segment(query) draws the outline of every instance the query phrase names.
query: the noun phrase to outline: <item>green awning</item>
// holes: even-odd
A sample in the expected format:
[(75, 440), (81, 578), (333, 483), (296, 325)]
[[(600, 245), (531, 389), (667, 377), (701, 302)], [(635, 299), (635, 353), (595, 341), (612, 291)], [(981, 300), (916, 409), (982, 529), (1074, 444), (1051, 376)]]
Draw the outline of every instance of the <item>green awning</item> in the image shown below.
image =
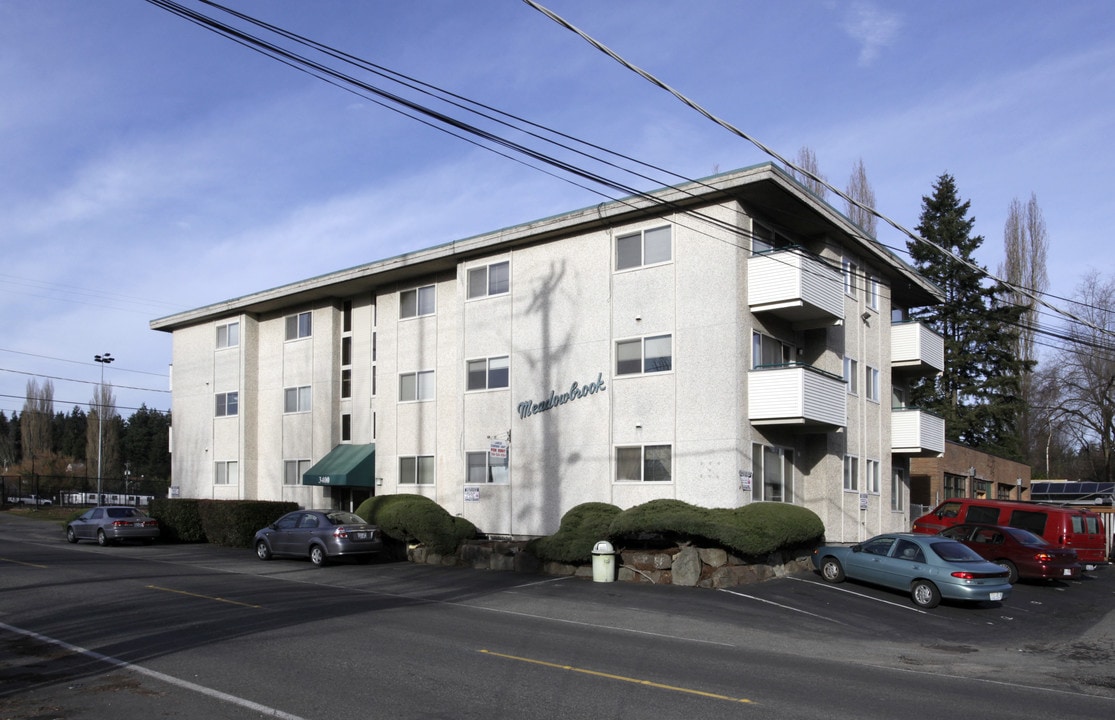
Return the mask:
[(324, 457), (303, 474), (303, 485), (362, 487), (373, 487), (375, 483), (375, 444), (358, 445), (350, 444), (343, 444), (335, 447)]

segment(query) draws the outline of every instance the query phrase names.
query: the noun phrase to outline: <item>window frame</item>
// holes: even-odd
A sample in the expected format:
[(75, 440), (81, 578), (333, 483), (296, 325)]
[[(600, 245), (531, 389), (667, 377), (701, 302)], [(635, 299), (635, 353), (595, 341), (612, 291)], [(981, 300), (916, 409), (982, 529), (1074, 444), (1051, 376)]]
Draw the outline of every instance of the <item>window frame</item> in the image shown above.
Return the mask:
[[(290, 414), (307, 413), (312, 411), (312, 387), (309, 385), (293, 386), (284, 388), (284, 414)], [(292, 397), (294, 401), (292, 410), (291, 401)]]
[[(647, 443), (638, 445), (632, 444), (615, 445), (613, 454), (614, 466), (613, 482), (617, 484), (640, 484), (644, 483), (667, 484), (673, 484), (673, 445), (666, 443)], [(666, 477), (662, 479), (648, 478), (648, 468), (651, 462), (658, 462), (662, 458), (649, 458), (647, 452), (648, 450), (657, 451), (667, 450), (668, 454), (668, 464)], [(620, 458), (621, 453), (629, 456), (632, 451), (638, 451), (638, 460), (639, 474), (638, 478), (620, 476), (625, 466), (630, 467), (634, 459), (629, 458)]]
[[(510, 450), (501, 458), (493, 458), (490, 450), (466, 451), (465, 456), (465, 485), (510, 485), (510, 464), (509, 460)], [(480, 469), (480, 465), (475, 462), (483, 455), (483, 473), (486, 480), (480, 481), (473, 479), (473, 469)], [(502, 479), (497, 478), (502, 474)]]
[[(466, 271), (466, 300), (473, 300), (509, 294), (510, 290), (510, 260), (504, 260), (470, 268)], [(474, 293), (473, 282), (474, 275), (478, 277), (482, 271), (484, 291)], [(505, 267), (505, 275), (501, 280), (493, 280), (492, 268)], [(493, 283), (498, 283), (495, 287), (493, 290)]]
[[(615, 272), (623, 272), (640, 268), (666, 264), (673, 262), (674, 255), (673, 251), (674, 241), (673, 225), (668, 224), (615, 235), (613, 243), (613, 259)], [(657, 233), (666, 230), (666, 258), (647, 261), (647, 235)], [(638, 237), (638, 262), (631, 263), (629, 258), (624, 257), (621, 264), (621, 241), (630, 240)], [(661, 248), (656, 246), (654, 250), (656, 258), (661, 252)], [(656, 241), (657, 237), (651, 240)]]
[[(466, 376), (465, 381), (466, 392), (477, 392), (481, 391), (505, 389), (509, 388), (510, 378), (509, 355), (485, 357), (466, 360)], [(484, 386), (473, 386), (473, 380), (474, 373), (472, 366), (480, 363), (484, 363)], [(493, 384), (493, 372), (498, 382), (498, 373), (502, 368), (504, 384)], [(492, 361), (504, 361), (503, 367), (492, 368)]]
[[(283, 459), (283, 485), (287, 487), (301, 486), (303, 474), (312, 467), (312, 463), (310, 459), (302, 458), (297, 459)], [(290, 476), (292, 469), (295, 474), (292, 482)]]
[[(412, 485), (416, 487), (427, 487), (436, 485), (436, 464), (434, 455), (399, 455), (398, 460), (398, 485)], [(413, 463), (413, 473), (405, 473), (412, 478), (408, 480), (404, 476), (404, 463)], [(428, 470), (430, 476), (427, 482), (423, 482), (422, 472), (424, 467)]]
[(903, 467), (892, 466), (891, 481), (891, 510), (897, 512), (904, 512), (905, 506), (905, 498), (906, 472)]
[(225, 486), (239, 485), (238, 460), (227, 460), (225, 461), (215, 461), (214, 466), (214, 485)]
[(846, 385), (848, 395), (858, 396), (859, 392), (858, 382), (859, 378), (858, 371), (858, 361), (854, 358), (845, 355), (843, 364), (844, 368), (844, 378)]
[(312, 311), (304, 311), (290, 315), (287, 315), (284, 319), (285, 326), (284, 341), (289, 342), (305, 339), (313, 336), (313, 320)]
[(881, 495), (881, 464), (879, 460), (871, 459), (865, 460), (865, 472), (866, 492), (870, 494)]
[[(780, 339), (757, 330), (753, 330), (752, 337), (752, 348), (751, 369), (755, 370), (764, 368), (777, 367), (784, 367), (793, 363), (794, 351), (794, 346)], [(765, 362), (768, 354), (773, 354), (777, 351), (779, 362), (775, 363)]]
[[(399, 320), (431, 316), (436, 314), (436, 285), (430, 284), (399, 291)], [(409, 294), (414, 294), (413, 309), (409, 311), (407, 298)], [(428, 310), (422, 311), (428, 301)]]
[(844, 289), (845, 295), (852, 298), (858, 298), (858, 289), (857, 276), (860, 272), (859, 265), (852, 258), (844, 257), (842, 260), (842, 270)]
[(234, 417), (238, 415), (238, 391), (230, 391), (215, 394), (215, 417)]
[(865, 396), (867, 400), (877, 403), (880, 401), (880, 371), (876, 368), (869, 365), (865, 365)]
[[(757, 501), (780, 502), (794, 504), (795, 477), (794, 452), (791, 448), (764, 445), (760, 443), (752, 443), (752, 487), (753, 499)], [(778, 460), (778, 477), (779, 498), (768, 497), (767, 487), (772, 485), (767, 483), (768, 475), (768, 465), (767, 461), (770, 456), (776, 456)]]
[[(435, 370), (421, 370), (398, 374), (398, 403), (426, 402), (434, 400), (436, 396)], [(415, 397), (403, 397), (405, 386), (404, 378), (414, 378), (413, 387)]]
[(843, 462), (843, 488), (844, 492), (851, 492), (860, 493), (859, 465), (859, 457), (854, 455), (845, 455)]
[[(656, 334), (614, 341), (615, 361), (614, 365), (615, 377), (623, 377), (674, 372), (673, 364), (674, 352), (672, 334)], [(631, 346), (638, 343), (639, 353), (638, 362), (640, 370), (621, 370), (620, 362), (630, 363), (634, 362), (634, 357), (621, 358), (621, 347)], [(669, 342), (669, 356), (656, 355), (650, 358), (647, 353), (647, 343), (653, 341), (659, 341), (664, 339)], [(651, 368), (651, 361), (659, 360), (664, 357), (668, 359), (668, 366), (663, 368)]]

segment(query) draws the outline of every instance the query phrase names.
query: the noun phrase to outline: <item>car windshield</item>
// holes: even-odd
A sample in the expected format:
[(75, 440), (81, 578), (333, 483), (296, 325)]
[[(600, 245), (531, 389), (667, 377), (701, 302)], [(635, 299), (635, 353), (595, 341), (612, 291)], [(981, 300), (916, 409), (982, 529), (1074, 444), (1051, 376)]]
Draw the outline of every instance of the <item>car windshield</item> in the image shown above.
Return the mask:
[(966, 546), (956, 541), (942, 541), (933, 543), (930, 546), (931, 550), (942, 559), (948, 562), (985, 562), (983, 558)]
[(1028, 546), (1045, 546), (1050, 544), (1042, 538), (1029, 531), (1016, 528), (1005, 528), (1005, 531), (1019, 543)]
[(330, 523), (334, 525), (351, 524), (364, 524), (365, 522), (360, 516), (347, 512), (332, 512), (327, 515)]
[(132, 508), (108, 508), (106, 511), (106, 515), (111, 518), (130, 518), (143, 516), (140, 512)]

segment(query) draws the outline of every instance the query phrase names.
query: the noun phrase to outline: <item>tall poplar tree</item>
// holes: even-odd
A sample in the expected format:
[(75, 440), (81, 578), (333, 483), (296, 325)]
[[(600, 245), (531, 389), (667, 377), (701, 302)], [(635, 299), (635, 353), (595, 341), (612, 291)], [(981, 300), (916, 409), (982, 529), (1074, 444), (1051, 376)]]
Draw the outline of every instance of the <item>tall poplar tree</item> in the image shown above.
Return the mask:
[(915, 267), (944, 291), (944, 304), (914, 310), (911, 314), (944, 337), (946, 368), (941, 375), (924, 379), (910, 390), (914, 404), (944, 417), (947, 438), (982, 450), (1012, 458), (1019, 457), (1018, 421), (1021, 407), (1020, 384), (1026, 361), (1017, 356), (1019, 319), (1024, 309), (1008, 301), (1007, 287), (990, 280), (986, 270), (974, 261), (974, 252), (983, 244), (983, 237), (971, 234), (976, 220), (969, 217), (970, 201), (960, 201), (954, 178), (946, 173), (937, 178), (932, 195), (923, 197), (921, 218), (916, 230), (928, 243), (910, 241), (908, 248)]

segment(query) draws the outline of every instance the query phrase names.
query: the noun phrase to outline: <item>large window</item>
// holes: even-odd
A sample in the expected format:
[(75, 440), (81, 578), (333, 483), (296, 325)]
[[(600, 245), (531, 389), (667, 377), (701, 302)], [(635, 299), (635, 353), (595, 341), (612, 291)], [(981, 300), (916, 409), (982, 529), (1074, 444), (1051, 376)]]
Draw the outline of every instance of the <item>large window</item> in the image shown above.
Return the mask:
[(868, 459), (865, 466), (867, 488), (867, 492), (873, 494), (880, 494), (880, 461)]
[(768, 335), (753, 331), (752, 364), (752, 368), (756, 369), (765, 366), (779, 366), (788, 364), (793, 361), (793, 350), (792, 346)]
[(672, 445), (646, 445), (642, 446), (616, 447), (616, 482), (670, 482), (672, 478)]
[(901, 512), (905, 510), (905, 488), (906, 486), (904, 469), (899, 467), (892, 468), (891, 489), (891, 510)]
[(856, 297), (858, 283), (857, 276), (861, 272), (857, 263), (845, 257), (842, 262), (842, 270), (845, 293), (851, 297)]
[(399, 484), (410, 485), (434, 485), (434, 456), (400, 456), (399, 461)]
[(468, 286), (467, 297), (471, 299), (509, 293), (509, 262), (504, 261), (490, 265), (469, 269), (468, 274)]
[(400, 318), (404, 319), (433, 314), (435, 310), (435, 286), (431, 285), (400, 292)]
[(222, 393), (216, 394), (215, 413), (216, 417), (234, 416), (238, 414), (238, 391)]
[(310, 386), (302, 386), (298, 387), (284, 388), (284, 413), (290, 413), (308, 412), (312, 410), (311, 398), (311, 390)]
[(671, 261), (672, 255), (672, 236), (671, 227), (667, 226), (618, 236), (615, 243), (616, 251), (616, 270), (622, 270)]
[(672, 369), (672, 339), (670, 335), (661, 335), (616, 342), (616, 375), (625, 375), (668, 371)]
[(843, 489), (847, 491), (859, 492), (859, 458), (852, 456), (845, 456), (843, 470)]
[(508, 453), (504, 453), (500, 456), (496, 456), (488, 451), (466, 453), (466, 484), (509, 484), (509, 460)]
[(967, 476), (952, 474), (944, 473), (943, 488), (944, 498), (962, 498), (967, 497)]
[(238, 483), (238, 461), (217, 461), (215, 465), (214, 484), (219, 485), (234, 485)]
[(310, 312), (303, 312), (298, 314), (285, 317), (285, 339), (289, 341), (309, 337), (312, 333), (312, 316)]
[(218, 349), (239, 346), (239, 322), (231, 322), (226, 324), (218, 325), (216, 329), (216, 346)]
[(434, 380), (434, 370), (400, 374), (399, 378), (399, 402), (406, 402), (430, 400), (434, 398), (435, 385)]
[(752, 447), (752, 464), (754, 499), (758, 501), (779, 502), (793, 502), (793, 483), (794, 471), (792, 450), (756, 444)]
[(858, 363), (855, 359), (845, 356), (843, 365), (844, 369), (844, 380), (846, 384), (847, 393), (851, 395), (858, 395)]
[(509, 384), (509, 360), (507, 356), (497, 357), (467, 361), (467, 390), (479, 390), (501, 388), (507, 388)]
[(350, 413), (342, 413), (341, 418), (341, 442), (351, 442), (352, 436), (352, 417)]
[(879, 283), (878, 279), (874, 277), (870, 277), (866, 279), (865, 289), (866, 297), (865, 301), (868, 308), (878, 310)]
[(283, 481), (284, 485), (301, 485), (303, 475), (311, 468), (311, 462), (307, 459), (298, 459), (294, 460), (285, 460), (283, 466)]

